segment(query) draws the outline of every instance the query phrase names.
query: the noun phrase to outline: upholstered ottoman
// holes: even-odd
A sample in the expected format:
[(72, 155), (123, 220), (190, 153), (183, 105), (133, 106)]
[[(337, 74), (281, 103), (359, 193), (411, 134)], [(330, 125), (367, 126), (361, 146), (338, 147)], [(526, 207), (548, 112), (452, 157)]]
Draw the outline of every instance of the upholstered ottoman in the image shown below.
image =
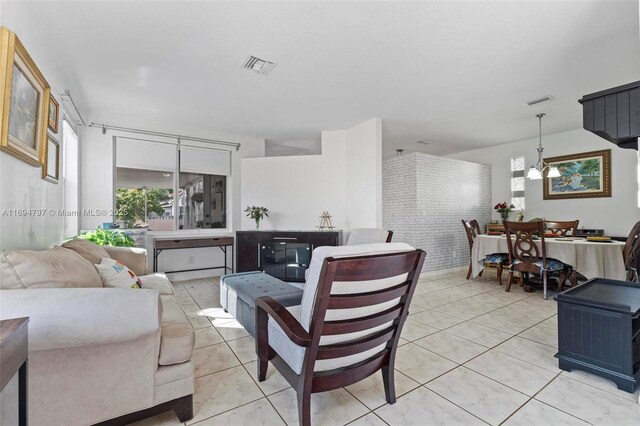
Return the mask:
[(251, 335), (255, 337), (255, 301), (256, 297), (268, 296), (285, 306), (291, 306), (300, 305), (303, 293), (302, 289), (261, 272), (246, 272), (222, 276), (220, 286), (220, 302), (223, 308), (233, 316)]

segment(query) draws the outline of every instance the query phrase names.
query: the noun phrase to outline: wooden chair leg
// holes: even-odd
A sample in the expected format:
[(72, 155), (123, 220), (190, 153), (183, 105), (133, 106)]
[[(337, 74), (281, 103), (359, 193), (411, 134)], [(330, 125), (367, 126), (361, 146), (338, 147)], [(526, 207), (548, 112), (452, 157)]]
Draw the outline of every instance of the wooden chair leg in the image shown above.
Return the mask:
[(259, 382), (263, 382), (266, 378), (266, 374), (268, 369), (268, 362), (269, 361), (258, 358), (257, 365), (257, 372), (258, 380)]
[(482, 277), (482, 275), (484, 271), (484, 269), (480, 271), (478, 275), (480, 277)]
[(390, 404), (394, 404), (396, 401), (395, 387), (394, 374), (394, 368), (388, 365), (381, 368), (383, 379), (386, 400)]
[(569, 279), (571, 287), (574, 287), (577, 283), (577, 278), (576, 274), (574, 270), (571, 270), (569, 277)]
[(472, 266), (470, 262), (466, 278), (468, 280), (470, 277), (472, 273)]
[(311, 396), (310, 391), (302, 390), (298, 390), (297, 394), (297, 398), (299, 419), (299, 426), (311, 426), (310, 396)]
[(498, 263), (497, 266), (497, 281), (502, 287), (502, 278), (501, 280), (503, 269), (503, 265), (502, 263)]
[(505, 289), (506, 292), (508, 292), (510, 291), (513, 277), (513, 272), (511, 271), (509, 271), (508, 276), (508, 280)]

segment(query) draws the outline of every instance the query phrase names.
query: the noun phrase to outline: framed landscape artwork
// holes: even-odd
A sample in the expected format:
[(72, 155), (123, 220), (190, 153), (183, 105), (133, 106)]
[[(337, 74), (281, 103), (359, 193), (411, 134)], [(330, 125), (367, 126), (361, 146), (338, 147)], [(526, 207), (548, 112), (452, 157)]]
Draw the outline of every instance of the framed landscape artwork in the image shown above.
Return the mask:
[(0, 27), (0, 149), (33, 166), (41, 166), (45, 160), (45, 146), (47, 138), (48, 114), (50, 89), (47, 82), (16, 35), (4, 27)]
[(47, 141), (45, 157), (45, 161), (42, 168), (42, 178), (49, 182), (57, 184), (59, 180), (60, 150), (59, 143), (49, 134)]
[(543, 159), (552, 167), (557, 167), (560, 173), (560, 177), (552, 178), (545, 177), (543, 183), (543, 200), (562, 199), (604, 197), (611, 197), (611, 149), (606, 150), (586, 152), (577, 154), (547, 158)]
[(49, 96), (48, 119), (48, 125), (49, 129), (51, 129), (53, 133), (58, 133), (59, 111), (59, 104), (52, 95)]

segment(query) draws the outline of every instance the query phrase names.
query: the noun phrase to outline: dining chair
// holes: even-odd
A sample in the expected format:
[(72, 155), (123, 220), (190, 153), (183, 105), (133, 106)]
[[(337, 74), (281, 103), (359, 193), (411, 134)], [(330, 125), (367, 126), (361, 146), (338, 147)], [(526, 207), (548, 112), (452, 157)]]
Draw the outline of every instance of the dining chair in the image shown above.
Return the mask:
[(640, 222), (637, 222), (632, 229), (626, 241), (623, 251), (623, 256), (626, 272), (626, 280), (631, 281), (640, 282), (640, 277), (639, 273), (640, 265)]
[(299, 424), (309, 426), (311, 421), (310, 400), (312, 393), (328, 391), (357, 383), (381, 369), (386, 400), (391, 404), (395, 403), (394, 364), (400, 336), (425, 258), (425, 252), (403, 243), (380, 243), (360, 246), (320, 247), (314, 251), (310, 267), (310, 279), (305, 286), (301, 306), (285, 308), (270, 297), (256, 298), (256, 350), (258, 357), (257, 370), (259, 382), (265, 381), (269, 361), (297, 392)]
[[(463, 225), (467, 236), (469, 247), (469, 266), (466, 279), (469, 279), (472, 273), (472, 251), (474, 242), (476, 238), (481, 232), (477, 220), (473, 219), (468, 221), (462, 220)], [(508, 254), (504, 253), (494, 253), (486, 256), (482, 263), (494, 265), (497, 267), (497, 282), (502, 286), (502, 281), (501, 279), (504, 265), (508, 259)], [(478, 275), (481, 276), (483, 271)]]
[(554, 234), (558, 236), (567, 236), (576, 237), (578, 228), (579, 220), (563, 221), (552, 221), (544, 220), (547, 232)]
[[(512, 222), (504, 221), (508, 249), (509, 261), (509, 269), (508, 282), (504, 290), (509, 292), (511, 287), (511, 282), (515, 271), (525, 275), (530, 273), (542, 276), (543, 286), (543, 296), (546, 301), (547, 298), (547, 290), (549, 275), (558, 273), (560, 287), (566, 280), (565, 264), (558, 260), (546, 257), (546, 246), (544, 232), (544, 222), (540, 221), (523, 223), (519, 222)], [(535, 244), (538, 237), (540, 241), (540, 245)]]

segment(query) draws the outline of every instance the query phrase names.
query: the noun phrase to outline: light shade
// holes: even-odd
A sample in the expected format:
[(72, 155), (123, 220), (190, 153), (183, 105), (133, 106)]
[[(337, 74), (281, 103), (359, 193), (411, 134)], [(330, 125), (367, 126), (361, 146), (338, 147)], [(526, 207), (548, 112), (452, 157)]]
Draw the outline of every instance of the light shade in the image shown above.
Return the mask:
[(547, 175), (548, 178), (554, 178), (559, 177), (561, 176), (557, 167), (554, 166), (549, 168)]
[(534, 166), (532, 166), (529, 170), (527, 176), (527, 178), (533, 180), (537, 180), (542, 179), (542, 173)]

